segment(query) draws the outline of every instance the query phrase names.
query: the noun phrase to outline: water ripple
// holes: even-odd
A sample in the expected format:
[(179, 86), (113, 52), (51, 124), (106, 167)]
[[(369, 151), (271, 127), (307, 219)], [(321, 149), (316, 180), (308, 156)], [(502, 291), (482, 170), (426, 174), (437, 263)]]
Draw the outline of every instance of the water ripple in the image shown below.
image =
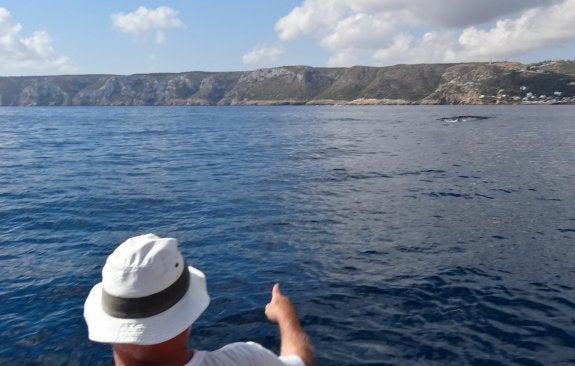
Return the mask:
[[(295, 304), (315, 348), (319, 365), (563, 365), (575, 363), (575, 252), (573, 248), (575, 188), (573, 178), (575, 132), (571, 108), (517, 108), (444, 106), (440, 107), (368, 107), (341, 108), (309, 107), (173, 108), (3, 108), (0, 123), (0, 339), (0, 364), (37, 365), (106, 365), (112, 362), (109, 346), (88, 342), (82, 315), (83, 302), (92, 285), (99, 281), (106, 256), (127, 237), (147, 232), (179, 238), (184, 255), (207, 275), (212, 304), (194, 326), (191, 342), (195, 348), (215, 349), (231, 341), (255, 340), (277, 351), (279, 338), (275, 326), (266, 321), (263, 310), (273, 283), (279, 280)], [(493, 116), (489, 124), (430, 124), (444, 115), (474, 115), (486, 113)]]

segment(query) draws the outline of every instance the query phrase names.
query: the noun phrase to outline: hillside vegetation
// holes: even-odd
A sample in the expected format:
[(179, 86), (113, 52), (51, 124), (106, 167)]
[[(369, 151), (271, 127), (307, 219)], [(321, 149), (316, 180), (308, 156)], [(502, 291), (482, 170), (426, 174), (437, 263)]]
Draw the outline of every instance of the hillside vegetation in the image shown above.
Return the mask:
[(479, 104), (502, 103), (575, 103), (575, 61), (547, 61), (528, 65), (511, 62), (442, 64), (398, 65), (387, 67), (318, 68), (303, 66), (289, 66), (241, 72), (196, 72), (124, 75), (88, 75), (13, 77), (0, 77), (0, 106), (25, 106), (154, 105), (272, 105), (295, 104)]

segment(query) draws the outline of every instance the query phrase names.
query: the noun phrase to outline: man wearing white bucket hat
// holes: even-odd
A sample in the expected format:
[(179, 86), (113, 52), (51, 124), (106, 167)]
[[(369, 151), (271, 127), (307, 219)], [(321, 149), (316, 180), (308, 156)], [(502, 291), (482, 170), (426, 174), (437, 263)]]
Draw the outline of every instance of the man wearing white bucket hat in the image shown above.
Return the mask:
[(102, 270), (102, 281), (93, 287), (85, 302), (84, 316), (88, 326), (89, 338), (93, 341), (112, 344), (115, 364), (128, 366), (143, 365), (189, 366), (250, 365), (285, 365), (312, 366), (314, 362), (310, 345), (298, 319), (294, 306), (288, 298), (281, 294), (278, 283), (273, 287), (271, 302), (266, 305), (265, 313), (269, 320), (278, 324), (281, 338), (281, 353), (279, 357), (259, 344), (251, 342), (232, 343), (212, 352), (189, 349), (187, 343), (192, 324), (208, 306), (210, 299), (207, 292), (205, 275), (196, 268), (187, 265), (178, 248), (178, 240), (171, 238), (160, 238), (152, 233), (128, 239), (109, 256)]

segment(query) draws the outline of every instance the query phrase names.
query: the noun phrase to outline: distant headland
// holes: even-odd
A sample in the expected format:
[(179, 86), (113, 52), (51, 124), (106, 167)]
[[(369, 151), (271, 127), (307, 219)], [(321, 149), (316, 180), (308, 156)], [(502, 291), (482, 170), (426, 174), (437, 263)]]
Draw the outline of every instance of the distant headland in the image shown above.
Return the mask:
[(80, 75), (0, 77), (0, 106), (119, 106), (162, 105), (389, 105), (436, 104), (575, 104), (575, 61), (546, 61), (530, 64), (507, 62), (397, 65), (386, 67), (357, 66), (345, 68), (323, 68), (303, 66), (290, 66), (235, 72), (191, 72), (124, 75)]

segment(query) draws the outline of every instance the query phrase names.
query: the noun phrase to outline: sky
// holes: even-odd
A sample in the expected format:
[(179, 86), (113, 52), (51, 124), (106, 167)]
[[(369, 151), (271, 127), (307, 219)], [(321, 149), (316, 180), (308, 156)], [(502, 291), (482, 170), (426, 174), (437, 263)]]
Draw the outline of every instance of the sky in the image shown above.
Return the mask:
[(68, 0), (0, 0), (0, 76), (76, 74), (123, 74), (196, 71), (236, 71), (288, 65), (306, 65), (318, 67), (385, 66), (401, 64), (483, 61), (514, 61), (529, 63), (552, 59), (575, 59), (575, 0), (242, 0), (146, 0), (100, 0), (90, 1)]

